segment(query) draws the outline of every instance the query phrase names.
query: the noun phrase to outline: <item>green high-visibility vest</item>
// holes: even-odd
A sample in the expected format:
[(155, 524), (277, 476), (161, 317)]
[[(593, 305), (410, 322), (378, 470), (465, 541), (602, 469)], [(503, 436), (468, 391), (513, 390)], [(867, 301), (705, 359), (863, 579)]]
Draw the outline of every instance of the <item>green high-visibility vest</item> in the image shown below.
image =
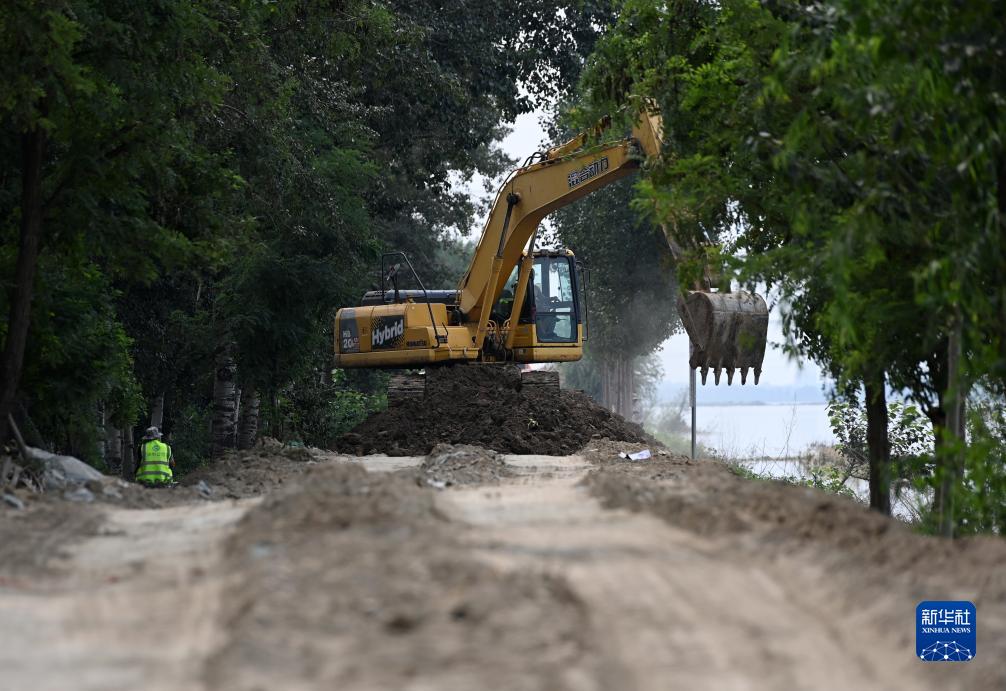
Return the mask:
[(158, 440), (149, 440), (142, 445), (140, 451), (140, 464), (136, 476), (136, 481), (152, 484), (159, 484), (171, 482), (173, 475), (169, 462), (171, 454), (169, 446)]

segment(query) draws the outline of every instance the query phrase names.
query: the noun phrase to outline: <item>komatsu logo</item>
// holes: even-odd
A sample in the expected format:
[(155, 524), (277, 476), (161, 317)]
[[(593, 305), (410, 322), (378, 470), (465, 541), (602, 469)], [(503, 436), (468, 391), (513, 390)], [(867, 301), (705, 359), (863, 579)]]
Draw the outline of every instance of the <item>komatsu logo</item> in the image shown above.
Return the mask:
[(374, 320), (372, 334), (372, 349), (388, 348), (397, 346), (404, 337), (404, 318), (400, 316), (398, 317), (379, 317)]

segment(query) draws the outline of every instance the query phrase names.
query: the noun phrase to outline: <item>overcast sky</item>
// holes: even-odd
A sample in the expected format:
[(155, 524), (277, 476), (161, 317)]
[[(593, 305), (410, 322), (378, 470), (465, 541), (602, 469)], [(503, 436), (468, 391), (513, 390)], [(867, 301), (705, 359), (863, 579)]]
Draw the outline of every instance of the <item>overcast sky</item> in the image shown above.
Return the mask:
[[(771, 310), (768, 336), (769, 344), (766, 353), (761, 383), (769, 385), (788, 387), (809, 386), (819, 386), (822, 381), (821, 371), (814, 363), (794, 361), (784, 354), (779, 347), (772, 346), (784, 342), (778, 308)], [(503, 151), (522, 162), (527, 156), (540, 148), (544, 135), (539, 122), (540, 113), (528, 113), (517, 118), (510, 133), (501, 144)], [(674, 384), (686, 385), (688, 380), (688, 337), (680, 332), (666, 341), (657, 353), (662, 362), (666, 380)], [(476, 195), (482, 191), (482, 181), (474, 181), (471, 188)], [(482, 230), (480, 225), (474, 237)], [(711, 376), (708, 385), (713, 385)]]

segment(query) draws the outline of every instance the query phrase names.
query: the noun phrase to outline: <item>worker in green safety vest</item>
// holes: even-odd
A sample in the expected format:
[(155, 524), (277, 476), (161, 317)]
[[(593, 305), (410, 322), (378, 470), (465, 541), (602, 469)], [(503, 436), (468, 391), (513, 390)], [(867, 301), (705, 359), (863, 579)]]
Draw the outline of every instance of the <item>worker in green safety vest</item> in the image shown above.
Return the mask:
[(157, 427), (148, 427), (139, 447), (139, 457), (135, 478), (138, 482), (150, 486), (171, 484), (173, 477), (172, 468), (175, 466), (170, 446), (161, 441), (162, 434)]

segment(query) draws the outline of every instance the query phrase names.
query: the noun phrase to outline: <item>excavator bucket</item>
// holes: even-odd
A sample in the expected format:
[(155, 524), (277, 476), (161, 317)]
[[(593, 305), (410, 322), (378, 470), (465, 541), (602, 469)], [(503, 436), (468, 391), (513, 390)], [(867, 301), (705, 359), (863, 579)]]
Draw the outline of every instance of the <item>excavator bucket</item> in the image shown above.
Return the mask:
[(740, 291), (719, 293), (698, 291), (691, 291), (679, 299), (679, 312), (691, 342), (690, 367), (700, 369), (703, 384), (705, 385), (709, 369), (713, 369), (715, 382), (719, 384), (722, 371), (726, 371), (728, 385), (732, 383), (735, 370), (740, 370), (742, 384), (746, 383), (749, 370), (753, 369), (755, 385), (759, 381), (767, 342), (768, 310), (765, 300), (759, 295)]

